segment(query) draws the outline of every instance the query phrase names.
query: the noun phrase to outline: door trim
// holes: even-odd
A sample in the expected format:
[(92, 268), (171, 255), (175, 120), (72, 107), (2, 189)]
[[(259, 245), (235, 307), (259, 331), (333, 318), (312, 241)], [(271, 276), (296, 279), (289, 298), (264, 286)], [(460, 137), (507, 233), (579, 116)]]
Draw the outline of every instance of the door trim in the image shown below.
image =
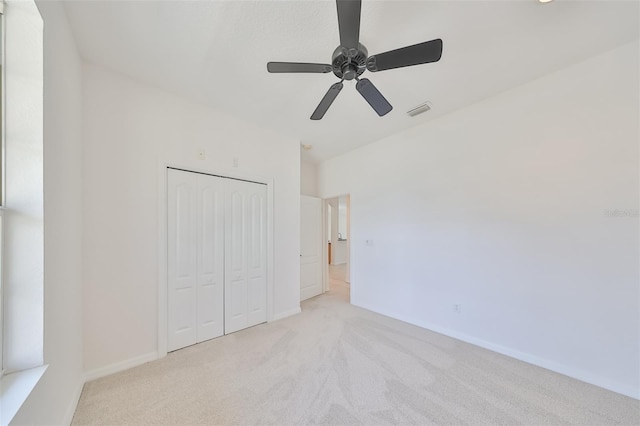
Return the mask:
[(266, 185), (267, 197), (267, 322), (274, 321), (274, 217), (274, 182), (273, 178), (232, 170), (222, 170), (214, 168), (205, 168), (193, 164), (189, 165), (159, 160), (157, 167), (158, 173), (157, 177), (158, 187), (158, 245), (157, 296), (158, 318), (157, 328), (158, 358), (162, 358), (167, 355), (168, 341), (168, 299), (167, 295), (168, 289), (168, 278), (167, 274), (168, 256), (167, 244), (168, 245), (167, 197), (168, 177), (167, 168), (178, 169), (183, 171), (216, 176), (226, 178), (251, 182)]

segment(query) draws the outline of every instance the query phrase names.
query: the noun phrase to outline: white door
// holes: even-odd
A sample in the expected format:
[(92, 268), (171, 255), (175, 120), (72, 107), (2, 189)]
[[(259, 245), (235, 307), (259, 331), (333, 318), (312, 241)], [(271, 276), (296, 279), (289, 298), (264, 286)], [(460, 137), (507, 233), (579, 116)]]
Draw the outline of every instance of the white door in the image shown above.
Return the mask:
[(170, 351), (196, 343), (197, 337), (197, 279), (196, 240), (197, 228), (196, 211), (197, 175), (169, 169), (168, 174), (168, 278), (168, 350)]
[(224, 313), (223, 309), (224, 245), (223, 233), (224, 207), (224, 190), (223, 179), (212, 176), (168, 169), (168, 350), (171, 351), (216, 337), (224, 335)]
[(196, 214), (197, 222), (197, 328), (197, 343), (224, 335), (224, 179), (208, 175), (198, 174), (197, 210)]
[(267, 258), (266, 247), (266, 185), (228, 179), (225, 182), (225, 334), (240, 330), (266, 321), (266, 264)]
[(306, 196), (301, 196), (300, 220), (301, 226), (301, 230), (300, 281), (300, 299), (303, 300), (313, 297), (322, 293), (322, 253), (323, 249), (322, 226), (322, 200), (318, 198)]

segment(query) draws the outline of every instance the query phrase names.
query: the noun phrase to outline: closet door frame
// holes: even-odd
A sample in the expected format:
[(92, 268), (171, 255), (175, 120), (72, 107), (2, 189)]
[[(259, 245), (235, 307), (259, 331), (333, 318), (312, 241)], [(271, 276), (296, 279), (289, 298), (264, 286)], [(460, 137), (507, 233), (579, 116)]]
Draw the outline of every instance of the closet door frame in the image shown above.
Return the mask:
[(157, 305), (158, 309), (157, 358), (162, 358), (167, 355), (168, 333), (168, 276), (167, 272), (168, 260), (168, 219), (167, 214), (168, 192), (168, 169), (176, 169), (188, 172), (204, 174), (226, 178), (247, 181), (266, 185), (267, 237), (267, 287), (266, 292), (267, 298), (266, 302), (267, 322), (274, 321), (273, 307), (274, 303), (274, 255), (273, 250), (274, 234), (273, 230), (274, 216), (274, 182), (272, 178), (237, 171), (232, 169), (220, 170), (212, 168), (203, 168), (201, 164), (182, 164), (165, 161), (158, 161), (158, 176), (158, 254), (158, 292)]

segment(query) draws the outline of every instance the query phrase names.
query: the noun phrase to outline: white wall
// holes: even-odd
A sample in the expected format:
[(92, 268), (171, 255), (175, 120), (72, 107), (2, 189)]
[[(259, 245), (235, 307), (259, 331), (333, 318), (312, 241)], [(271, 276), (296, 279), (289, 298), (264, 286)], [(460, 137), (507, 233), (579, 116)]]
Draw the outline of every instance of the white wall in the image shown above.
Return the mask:
[[(320, 195), (351, 193), (352, 303), (397, 318), (474, 342), (625, 394), (640, 397), (639, 344), (639, 166), (638, 45), (637, 41), (451, 114), (321, 164), (319, 168)], [(605, 210), (627, 210), (636, 217), (606, 217)], [(462, 312), (454, 313), (453, 304), (461, 304)]]
[[(86, 65), (84, 69), (84, 270), (84, 365), (89, 374), (98, 375), (117, 364), (152, 358), (157, 351), (158, 315), (158, 278), (159, 212), (164, 209), (159, 196), (159, 170), (164, 162), (196, 167), (200, 169), (246, 173), (274, 179), (274, 270), (275, 275), (274, 314), (279, 317), (299, 310), (299, 253), (300, 157), (298, 141), (286, 139), (222, 113), (139, 83), (96, 66)], [(206, 160), (197, 160), (197, 151), (205, 149)], [(238, 158), (238, 168), (233, 167), (233, 158)]]
[(14, 420), (13, 424), (61, 424), (70, 422), (83, 382), (82, 353), (82, 312), (81, 261), (82, 191), (81, 156), (82, 104), (81, 63), (62, 8), (57, 2), (41, 1), (38, 5), (44, 21), (44, 232), (44, 362), (50, 366), (45, 374)]
[(317, 166), (316, 164), (301, 160), (300, 165), (300, 175), (301, 186), (300, 190), (302, 195), (317, 197), (318, 192), (317, 183)]

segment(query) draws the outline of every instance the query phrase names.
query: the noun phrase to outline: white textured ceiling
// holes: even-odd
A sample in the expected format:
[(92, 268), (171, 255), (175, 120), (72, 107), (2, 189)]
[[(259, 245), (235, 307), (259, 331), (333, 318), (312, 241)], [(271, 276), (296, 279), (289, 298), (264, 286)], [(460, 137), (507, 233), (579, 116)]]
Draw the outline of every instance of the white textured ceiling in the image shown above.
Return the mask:
[[(437, 63), (366, 74), (395, 108), (384, 118), (379, 118), (355, 89), (355, 82), (348, 82), (322, 121), (311, 121), (309, 117), (331, 84), (338, 80), (333, 74), (268, 74), (266, 68), (267, 61), (330, 62), (332, 53), (339, 43), (335, 1), (87, 1), (67, 2), (65, 6), (80, 52), (84, 59), (203, 103), (313, 145), (313, 150), (303, 152), (303, 159), (316, 162), (330, 158), (478, 101), (594, 55), (639, 38), (639, 3), (635, 1), (581, 1), (559, 0), (543, 5), (534, 0), (488, 1), (381, 1), (363, 0), (360, 41), (373, 54), (441, 37), (444, 43), (442, 59)], [(413, 118), (407, 116), (406, 111), (427, 100), (433, 102), (434, 110)]]

